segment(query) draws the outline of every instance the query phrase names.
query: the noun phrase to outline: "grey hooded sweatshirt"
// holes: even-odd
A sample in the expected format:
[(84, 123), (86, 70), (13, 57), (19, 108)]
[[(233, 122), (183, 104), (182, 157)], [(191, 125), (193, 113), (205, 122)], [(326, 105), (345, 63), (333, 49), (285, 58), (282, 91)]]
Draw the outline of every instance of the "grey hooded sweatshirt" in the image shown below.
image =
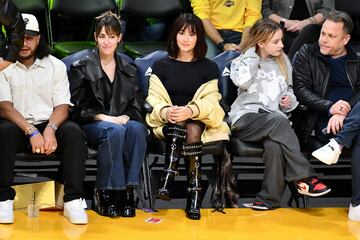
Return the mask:
[[(272, 56), (264, 60), (259, 57), (255, 51), (255, 47), (249, 49), (231, 62), (230, 77), (235, 85), (238, 87), (238, 95), (231, 107), (231, 111), (229, 113), (229, 117), (232, 126), (242, 116), (247, 113), (258, 113), (260, 109), (267, 112), (278, 112), (285, 117), (287, 116), (283, 113), (289, 113), (297, 107), (298, 103), (292, 89), (292, 67), (286, 55), (284, 54), (285, 61), (288, 72), (288, 77), (287, 81), (282, 73), (278, 64)], [(291, 105), (287, 108), (281, 108), (280, 103), (282, 96), (289, 96), (291, 100)]]

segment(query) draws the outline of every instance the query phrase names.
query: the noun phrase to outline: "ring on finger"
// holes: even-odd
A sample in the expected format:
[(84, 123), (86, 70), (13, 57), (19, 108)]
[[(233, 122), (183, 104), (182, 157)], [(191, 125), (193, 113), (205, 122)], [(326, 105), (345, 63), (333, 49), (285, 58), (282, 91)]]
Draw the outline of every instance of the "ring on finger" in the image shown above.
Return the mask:
[(38, 153), (40, 153), (40, 148), (35, 148), (35, 152)]
[(54, 144), (52, 147), (53, 152), (54, 151), (56, 150), (56, 146)]

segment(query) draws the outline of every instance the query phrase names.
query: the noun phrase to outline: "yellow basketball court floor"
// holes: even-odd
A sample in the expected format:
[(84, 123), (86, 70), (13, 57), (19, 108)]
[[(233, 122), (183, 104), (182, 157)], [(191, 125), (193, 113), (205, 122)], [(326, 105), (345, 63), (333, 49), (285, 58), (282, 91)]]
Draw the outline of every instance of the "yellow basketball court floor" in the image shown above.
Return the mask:
[(347, 220), (347, 208), (309, 208), (305, 209), (285, 208), (269, 211), (255, 211), (244, 208), (237, 209), (226, 209), (226, 214), (214, 212), (210, 209), (202, 209), (202, 219), (198, 221), (188, 220), (182, 209), (161, 210), (155, 213), (146, 213), (138, 209), (136, 218), (120, 218), (112, 219), (100, 216), (91, 210), (87, 211), (89, 218), (89, 225), (73, 225), (66, 220), (60, 211), (47, 212), (41, 211), (39, 217), (35, 218), (28, 217), (25, 210), (15, 210), (15, 223), (11, 225), (0, 225), (0, 240), (15, 239), (45, 240), (60, 239), (90, 239), (109, 240), (113, 239), (126, 240), (146, 240), (151, 239), (158, 240), (163, 239), (172, 240), (176, 239), (187, 240), (205, 239), (209, 240), (214, 239), (218, 240), (239, 239), (293, 239), (297, 240), (322, 239), (330, 240), (335, 239), (360, 239), (360, 224)]

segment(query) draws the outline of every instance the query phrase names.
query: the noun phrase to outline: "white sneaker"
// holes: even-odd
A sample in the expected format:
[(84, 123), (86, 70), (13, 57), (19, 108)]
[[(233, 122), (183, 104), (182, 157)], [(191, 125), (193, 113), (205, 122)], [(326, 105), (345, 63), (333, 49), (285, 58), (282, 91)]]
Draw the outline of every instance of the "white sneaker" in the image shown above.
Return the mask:
[(355, 207), (354, 208), (350, 202), (348, 217), (348, 218), (353, 221), (360, 222), (360, 205), (359, 205)]
[(13, 200), (7, 200), (5, 201), (0, 201), (0, 224), (10, 224), (14, 222), (13, 205)]
[(330, 139), (330, 142), (322, 147), (313, 152), (312, 151), (312, 156), (313, 156), (322, 162), (329, 165), (337, 163), (338, 160), (341, 153), (340, 146), (334, 139)]
[(86, 204), (86, 202), (81, 199), (77, 199), (67, 202), (64, 203), (64, 216), (68, 218), (72, 224), (87, 224), (88, 222), (88, 218), (86, 213), (84, 209), (87, 207)]

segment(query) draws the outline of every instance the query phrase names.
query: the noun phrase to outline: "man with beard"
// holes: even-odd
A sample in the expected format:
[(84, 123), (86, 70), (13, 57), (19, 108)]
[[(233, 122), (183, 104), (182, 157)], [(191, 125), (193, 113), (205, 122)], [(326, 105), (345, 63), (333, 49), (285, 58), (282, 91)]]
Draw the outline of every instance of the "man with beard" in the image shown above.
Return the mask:
[(49, 49), (39, 31), (39, 25), (35, 16), (28, 14), (22, 14), (25, 24), (24, 44), (19, 53), (19, 59), (0, 73), (0, 150), (1, 154), (0, 165), (0, 223), (13, 223), (14, 219), (13, 210), (13, 200), (15, 196), (15, 192), (11, 187), (13, 180), (13, 175), (15, 156), (17, 152), (31, 151), (35, 154), (44, 154), (49, 155), (55, 152), (62, 153), (63, 178), (65, 191), (64, 200), (64, 215), (74, 224), (87, 224), (88, 220), (84, 209), (86, 205), (82, 199), (83, 193), (83, 183), (85, 172), (86, 146), (85, 137), (78, 125), (67, 120), (70, 101), (69, 85), (65, 65), (59, 60), (49, 54)]
[(3, 26), (6, 31), (7, 38), (6, 40), (0, 28), (0, 71), (4, 69), (12, 63), (17, 60), (19, 50), (20, 50), (23, 43), (24, 23), (22, 18), (18, 10), (14, 4), (9, 0), (0, 0), (0, 27)]

